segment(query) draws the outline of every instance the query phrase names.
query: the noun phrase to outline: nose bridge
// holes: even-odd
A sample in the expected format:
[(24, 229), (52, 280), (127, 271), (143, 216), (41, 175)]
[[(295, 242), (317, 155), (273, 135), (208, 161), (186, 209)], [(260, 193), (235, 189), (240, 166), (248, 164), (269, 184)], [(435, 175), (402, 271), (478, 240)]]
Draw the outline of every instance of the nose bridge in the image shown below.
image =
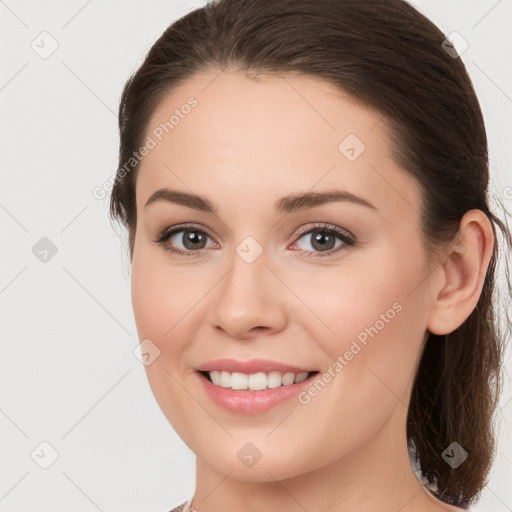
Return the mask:
[(236, 249), (231, 262), (231, 270), (226, 276), (222, 288), (222, 293), (220, 299), (233, 316), (238, 311), (239, 316), (247, 316), (249, 310), (256, 313), (256, 308), (261, 308), (264, 304), (265, 289), (268, 285), (268, 275), (270, 272), (267, 267), (267, 257), (263, 253), (256, 255), (254, 247), (243, 241)]
[(239, 293), (256, 293), (264, 288), (269, 271), (267, 267), (268, 261), (268, 254), (258, 242), (252, 237), (246, 237), (235, 249), (231, 262), (231, 270), (227, 277), (227, 285), (232, 292)]
[(283, 304), (278, 303), (280, 294), (275, 292), (279, 282), (268, 267), (269, 261), (267, 254), (259, 243), (251, 237), (246, 237), (235, 249), (231, 262), (231, 268), (222, 280), (212, 303), (212, 316), (214, 326), (218, 326), (233, 336), (241, 338), (247, 336), (250, 330), (256, 327), (272, 330), (280, 329), (285, 322)]

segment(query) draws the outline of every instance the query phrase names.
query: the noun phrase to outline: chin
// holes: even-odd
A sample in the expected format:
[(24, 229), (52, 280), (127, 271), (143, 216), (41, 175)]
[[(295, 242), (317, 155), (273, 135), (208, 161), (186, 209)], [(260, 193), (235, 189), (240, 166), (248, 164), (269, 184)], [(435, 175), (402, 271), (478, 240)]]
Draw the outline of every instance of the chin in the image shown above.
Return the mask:
[(220, 453), (216, 451), (207, 453), (196, 451), (203, 464), (208, 465), (218, 472), (238, 480), (258, 482), (268, 482), (284, 480), (298, 476), (309, 471), (308, 462), (304, 456), (297, 456), (301, 449), (292, 450), (290, 457), (274, 448), (267, 450), (268, 455), (261, 453), (261, 458), (254, 449), (255, 457), (251, 460), (246, 454), (251, 453), (251, 448), (246, 448), (245, 452), (239, 449), (224, 448)]

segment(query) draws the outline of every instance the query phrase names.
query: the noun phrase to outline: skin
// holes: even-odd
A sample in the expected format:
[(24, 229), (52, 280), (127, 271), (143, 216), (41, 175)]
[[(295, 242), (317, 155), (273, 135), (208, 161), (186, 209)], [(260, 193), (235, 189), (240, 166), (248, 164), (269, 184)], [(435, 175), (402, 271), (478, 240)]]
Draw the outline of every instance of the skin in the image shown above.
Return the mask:
[[(392, 161), (389, 137), (381, 115), (367, 109), (327, 83), (306, 76), (264, 76), (255, 81), (234, 70), (198, 74), (168, 93), (152, 115), (147, 134), (194, 96), (199, 104), (143, 158), (136, 183), (137, 225), (132, 264), (132, 302), (140, 341), (149, 337), (161, 353), (146, 369), (151, 388), (165, 416), (197, 457), (196, 484), (193, 507), (200, 512), (329, 510), (334, 511), (423, 511), (458, 510), (431, 497), (414, 476), (408, 457), (405, 426), (410, 392), (427, 330), (437, 334), (453, 332), (469, 315), (478, 301), (493, 245), (492, 227), (480, 210), (469, 211), (461, 221), (460, 238), (428, 266), (419, 223), (420, 186)], [(243, 360), (265, 358), (326, 372), (364, 328), (372, 325), (397, 301), (403, 309), (306, 405), (293, 398), (266, 412), (252, 416), (222, 410), (203, 391), (194, 368), (208, 360), (226, 357)], [(280, 216), (273, 211), (274, 202), (289, 193), (345, 189), (371, 202), (378, 211), (351, 202), (335, 202)], [(192, 256), (173, 255), (155, 241), (160, 229), (190, 222), (214, 235)], [(315, 227), (315, 223), (327, 223), (349, 231), (357, 240), (356, 246), (329, 246), (331, 257), (307, 258), (307, 251), (322, 254), (311, 233), (297, 236), (299, 228)], [(164, 201), (144, 207), (153, 192), (163, 187), (204, 195), (218, 207), (216, 216)], [(348, 160), (337, 147), (352, 132), (367, 146), (355, 161)], [(235, 249), (249, 235), (263, 248), (260, 256), (249, 265)], [(236, 453), (249, 441), (261, 451), (261, 459), (250, 468), (241, 463)], [(186, 251), (181, 233), (164, 243)]]

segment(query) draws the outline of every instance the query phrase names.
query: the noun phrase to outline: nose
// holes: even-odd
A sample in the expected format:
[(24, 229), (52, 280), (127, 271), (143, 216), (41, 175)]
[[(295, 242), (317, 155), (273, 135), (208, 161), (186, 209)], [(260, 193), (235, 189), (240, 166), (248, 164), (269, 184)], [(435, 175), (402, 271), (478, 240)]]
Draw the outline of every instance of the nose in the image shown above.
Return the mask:
[(265, 258), (262, 254), (253, 262), (249, 263), (235, 253), (232, 266), (216, 288), (216, 293), (211, 296), (210, 317), (210, 325), (232, 337), (240, 340), (274, 334), (284, 329), (287, 320), (286, 311), (286, 288), (282, 282), (268, 266)]

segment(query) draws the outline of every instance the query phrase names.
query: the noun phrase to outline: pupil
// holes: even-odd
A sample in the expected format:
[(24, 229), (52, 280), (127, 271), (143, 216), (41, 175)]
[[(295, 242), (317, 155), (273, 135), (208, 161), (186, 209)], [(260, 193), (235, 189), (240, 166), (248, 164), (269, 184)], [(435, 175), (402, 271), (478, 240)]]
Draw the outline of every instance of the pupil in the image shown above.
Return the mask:
[(190, 232), (189, 233), (185, 235), (184, 244), (186, 247), (189, 242), (192, 244), (192, 248), (197, 248), (197, 244), (204, 240), (202, 235), (192, 231)]
[[(330, 246), (334, 240), (334, 237), (333, 237), (328, 234), (322, 234), (326, 232), (323, 231), (316, 231), (316, 235), (314, 237), (314, 242), (319, 244), (320, 249), (326, 249), (326, 245), (329, 245), (329, 242), (331, 242)], [(334, 248), (329, 246), (327, 249)], [(324, 239), (324, 241), (321, 240)]]

